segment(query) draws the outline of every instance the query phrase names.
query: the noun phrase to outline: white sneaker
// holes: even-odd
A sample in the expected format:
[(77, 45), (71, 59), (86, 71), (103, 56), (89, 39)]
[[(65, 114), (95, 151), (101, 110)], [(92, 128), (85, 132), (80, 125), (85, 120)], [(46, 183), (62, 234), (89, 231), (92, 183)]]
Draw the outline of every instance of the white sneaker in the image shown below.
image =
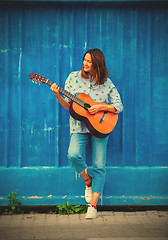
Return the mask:
[(87, 203), (90, 203), (92, 199), (92, 186), (88, 187), (89, 186), (86, 186), (85, 193), (85, 199)]
[(98, 214), (97, 213), (97, 209), (96, 209), (90, 205), (89, 204), (85, 218), (88, 219), (92, 219), (97, 218)]

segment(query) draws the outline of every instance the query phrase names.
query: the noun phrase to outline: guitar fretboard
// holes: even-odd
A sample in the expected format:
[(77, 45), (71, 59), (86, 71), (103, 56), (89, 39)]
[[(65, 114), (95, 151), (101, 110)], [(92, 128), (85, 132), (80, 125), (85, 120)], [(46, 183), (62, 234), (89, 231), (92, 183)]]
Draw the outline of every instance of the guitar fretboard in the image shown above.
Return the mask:
[[(60, 87), (59, 88), (59, 92), (70, 99), (71, 100), (75, 102), (81, 106), (82, 107), (86, 109), (90, 107), (90, 105), (89, 105), (83, 101), (72, 94), (66, 90)], [(51, 86), (53, 83), (53, 82), (47, 79), (46, 78), (46, 83)]]

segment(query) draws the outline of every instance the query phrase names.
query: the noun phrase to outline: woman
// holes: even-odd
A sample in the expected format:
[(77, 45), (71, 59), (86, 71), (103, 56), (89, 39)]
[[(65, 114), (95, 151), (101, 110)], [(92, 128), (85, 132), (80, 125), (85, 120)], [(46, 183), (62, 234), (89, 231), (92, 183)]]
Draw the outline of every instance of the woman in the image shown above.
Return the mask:
[[(92, 135), (83, 123), (76, 120), (70, 117), (70, 128), (71, 138), (68, 153), (69, 160), (71, 161), (72, 165), (76, 172), (80, 174), (84, 180), (86, 185), (85, 194), (85, 198), (88, 203), (90, 203), (88, 208), (87, 213), (85, 218), (97, 218), (97, 211), (96, 206), (99, 198), (103, 191), (104, 184), (105, 180), (105, 175), (106, 153), (107, 146), (108, 136), (104, 138), (98, 138)], [(80, 93), (84, 93), (88, 95), (96, 102), (108, 103), (108, 105), (99, 104), (91, 106), (88, 110), (90, 114), (95, 114), (100, 111), (107, 111), (115, 113), (119, 113), (123, 110), (123, 106), (118, 92), (114, 85), (108, 77), (108, 70), (107, 70), (103, 53), (98, 49), (91, 49), (84, 53), (82, 70), (80, 71), (72, 72), (67, 79), (65, 85), (65, 89), (75, 95)], [(89, 176), (87, 170), (87, 166), (82, 156), (82, 154), (88, 143), (92, 143), (92, 176)], [(70, 104), (70, 100), (67, 98), (63, 98), (59, 93), (59, 88), (55, 83), (50, 87), (59, 102), (66, 110), (69, 110)]]

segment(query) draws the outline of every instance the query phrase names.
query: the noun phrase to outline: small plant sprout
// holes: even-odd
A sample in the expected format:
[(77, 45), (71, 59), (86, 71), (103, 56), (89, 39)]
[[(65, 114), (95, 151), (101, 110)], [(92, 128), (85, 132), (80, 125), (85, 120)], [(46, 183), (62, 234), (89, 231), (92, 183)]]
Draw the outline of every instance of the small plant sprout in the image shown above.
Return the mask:
[(8, 209), (5, 210), (10, 214), (18, 213), (22, 213), (21, 212), (20, 206), (21, 208), (21, 202), (17, 197), (18, 192), (11, 191), (7, 196), (8, 200), (7, 205)]

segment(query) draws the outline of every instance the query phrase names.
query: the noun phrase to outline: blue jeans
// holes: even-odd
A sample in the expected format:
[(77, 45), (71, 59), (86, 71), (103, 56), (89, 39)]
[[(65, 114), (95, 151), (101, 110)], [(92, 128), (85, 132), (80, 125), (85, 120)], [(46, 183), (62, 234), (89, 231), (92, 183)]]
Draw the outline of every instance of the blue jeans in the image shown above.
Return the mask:
[(84, 134), (78, 133), (74, 133), (73, 135), (72, 133), (68, 152), (68, 157), (73, 167), (78, 174), (82, 173), (87, 167), (86, 163), (83, 157), (83, 152), (89, 142), (90, 143), (92, 144), (92, 191), (95, 192), (102, 194), (103, 192), (104, 185), (105, 181), (105, 177), (106, 171), (105, 172), (106, 156), (107, 144), (108, 140), (108, 136), (105, 138), (98, 138), (89, 133)]

